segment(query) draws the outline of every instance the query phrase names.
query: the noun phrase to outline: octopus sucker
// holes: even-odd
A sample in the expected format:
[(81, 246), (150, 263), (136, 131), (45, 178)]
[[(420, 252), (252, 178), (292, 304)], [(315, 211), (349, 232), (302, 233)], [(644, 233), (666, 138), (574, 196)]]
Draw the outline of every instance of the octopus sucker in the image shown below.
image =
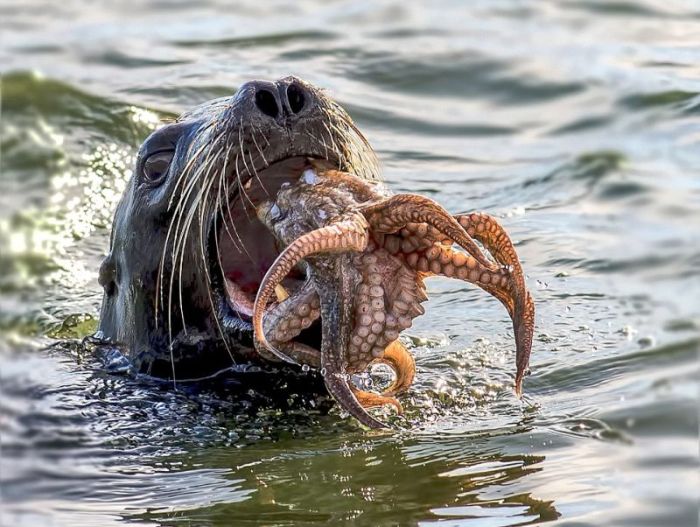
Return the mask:
[[(415, 359), (398, 338), (424, 310), (422, 304), (427, 298), (424, 280), (434, 275), (469, 281), (500, 300), (512, 318), (516, 344), (515, 392), (520, 395), (529, 360), (534, 326), (534, 304), (525, 284), (523, 271), (511, 240), (495, 218), (481, 212), (453, 216), (432, 199), (412, 194), (389, 195), (380, 187), (355, 176), (314, 163), (298, 182), (283, 186), (277, 194), (257, 207), (258, 218), (273, 233), (281, 252), (262, 279), (253, 307), (254, 347), (265, 359), (286, 361), (320, 368), (329, 393), (345, 411), (370, 428), (381, 428), (387, 425), (368, 414), (367, 408), (390, 405), (402, 413), (402, 407), (396, 396), (408, 391), (416, 375)], [(374, 363), (383, 363), (395, 372), (395, 380), (382, 394), (363, 390), (352, 384), (351, 375), (364, 372)], [(322, 329), (320, 350), (299, 339), (305, 330), (319, 322)], [(307, 279), (290, 292), (281, 287), (282, 281), (294, 268)]]

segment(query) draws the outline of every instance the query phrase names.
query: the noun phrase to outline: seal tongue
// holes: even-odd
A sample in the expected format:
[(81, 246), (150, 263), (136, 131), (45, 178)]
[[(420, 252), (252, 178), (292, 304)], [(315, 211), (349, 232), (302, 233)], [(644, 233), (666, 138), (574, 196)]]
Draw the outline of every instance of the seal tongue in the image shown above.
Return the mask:
[(225, 288), (227, 300), (231, 309), (240, 315), (245, 315), (249, 317), (252, 317), (254, 309), (254, 300), (253, 296), (243, 290), (238, 284), (231, 280), (225, 277)]
[[(239, 192), (222, 212), (221, 224), (217, 225), (216, 258), (220, 265), (224, 280), (224, 292), (229, 307), (240, 316), (252, 317), (255, 296), (265, 274), (280, 253), (279, 244), (266, 225), (262, 223), (250, 208), (267, 201), (280, 190), (284, 184), (298, 180), (300, 176), (310, 165), (308, 158), (299, 156), (275, 163), (247, 182), (244, 194)], [(289, 286), (293, 289), (298, 288), (305, 277), (297, 272), (291, 271)], [(317, 177), (310, 173), (309, 178)]]

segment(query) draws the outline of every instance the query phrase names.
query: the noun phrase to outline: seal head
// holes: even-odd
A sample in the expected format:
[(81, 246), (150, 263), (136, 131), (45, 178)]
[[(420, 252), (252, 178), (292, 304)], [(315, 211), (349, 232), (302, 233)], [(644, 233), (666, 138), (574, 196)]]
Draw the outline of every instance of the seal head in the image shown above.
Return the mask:
[(287, 182), (296, 181), (312, 163), (322, 163), (370, 180), (379, 178), (375, 154), (345, 111), (322, 91), (292, 76), (274, 82), (256, 81), (244, 84), (235, 95), (202, 104), (152, 133), (140, 147), (132, 176), (114, 215), (109, 253), (100, 267), (99, 281), (104, 290), (99, 330), (102, 337), (126, 349), (134, 366), (140, 371), (161, 377), (189, 378), (210, 374), (224, 367), (258, 360), (253, 348), (251, 318), (254, 300), (262, 278), (280, 252), (277, 242), (256, 216), (255, 207), (278, 191)]

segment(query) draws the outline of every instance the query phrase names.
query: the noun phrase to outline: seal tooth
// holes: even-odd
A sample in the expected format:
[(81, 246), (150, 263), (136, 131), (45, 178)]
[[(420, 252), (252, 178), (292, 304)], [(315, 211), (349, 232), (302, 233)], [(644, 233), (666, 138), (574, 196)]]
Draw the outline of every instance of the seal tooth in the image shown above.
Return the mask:
[(288, 298), (290, 296), (286, 289), (280, 284), (277, 284), (274, 289), (275, 294), (278, 302), (282, 302)]

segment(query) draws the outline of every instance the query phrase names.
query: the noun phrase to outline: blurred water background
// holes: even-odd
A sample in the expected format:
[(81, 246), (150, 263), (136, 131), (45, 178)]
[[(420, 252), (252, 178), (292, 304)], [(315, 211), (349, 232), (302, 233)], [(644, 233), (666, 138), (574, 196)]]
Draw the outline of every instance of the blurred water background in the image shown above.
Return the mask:
[[(504, 526), (553, 522), (557, 525), (688, 526), (698, 522), (698, 346), (700, 339), (700, 6), (695, 0), (439, 1), (228, 2), (215, 0), (134, 2), (4, 0), (0, 5), (0, 65), (2, 72), (0, 207), (0, 402), (2, 525), (387, 525)], [(512, 395), (513, 343), (506, 313), (492, 298), (460, 282), (432, 279), (427, 312), (404, 338), (419, 363), (417, 380), (406, 402), (407, 418), (390, 435), (367, 433), (336, 413), (245, 412), (222, 390), (173, 391), (169, 386), (105, 372), (76, 342), (95, 329), (100, 297), (95, 271), (107, 247), (111, 216), (142, 139), (162, 120), (208, 99), (231, 94), (247, 79), (273, 79), (293, 73), (327, 89), (350, 113), (379, 153), (386, 180), (393, 189), (428, 194), (454, 212), (485, 210), (497, 215), (516, 241), (539, 311), (531, 369), (522, 403)]]

